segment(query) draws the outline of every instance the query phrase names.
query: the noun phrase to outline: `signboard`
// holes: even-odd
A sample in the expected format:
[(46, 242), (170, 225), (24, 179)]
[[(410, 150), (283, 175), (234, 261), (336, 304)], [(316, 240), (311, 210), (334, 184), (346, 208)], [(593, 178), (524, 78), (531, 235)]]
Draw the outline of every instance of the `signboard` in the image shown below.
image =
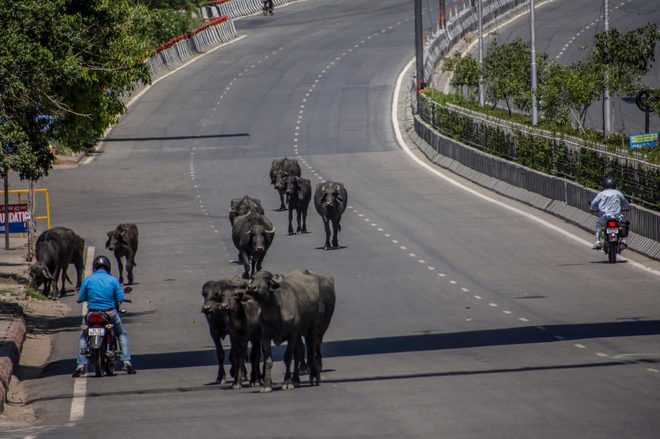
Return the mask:
[(629, 148), (647, 148), (656, 147), (658, 144), (659, 132), (653, 132), (652, 133), (629, 135)]
[[(27, 204), (16, 204), (12, 205), (9, 205), (9, 233), (26, 233), (28, 230), (28, 222), (30, 218), (30, 215)], [(5, 233), (5, 206), (0, 206), (0, 233)]]

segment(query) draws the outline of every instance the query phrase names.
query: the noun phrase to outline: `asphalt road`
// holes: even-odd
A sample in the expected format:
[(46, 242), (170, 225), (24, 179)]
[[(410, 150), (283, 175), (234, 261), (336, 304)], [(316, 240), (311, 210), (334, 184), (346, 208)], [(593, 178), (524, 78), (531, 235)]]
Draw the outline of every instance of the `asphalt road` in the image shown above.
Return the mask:
[[(660, 427), (660, 300), (660, 278), (624, 263), (604, 264), (604, 255), (441, 181), (414, 164), (398, 147), (391, 126), (391, 101), (396, 78), (412, 55), (411, 5), (408, 0), (357, 0), (307, 1), (277, 11), (276, 17), (252, 16), (236, 23), (245, 38), (207, 56), (158, 83), (131, 107), (94, 161), (77, 169), (54, 171), (44, 184), (51, 189), (55, 224), (71, 226), (102, 254), (106, 232), (121, 222), (136, 222), (141, 230), (134, 291), (126, 322), (138, 375), (86, 380), (84, 419), (69, 424), (80, 309), (68, 295), (75, 313), (54, 323), (58, 333), (45, 376), (29, 383), (32, 401), (44, 426), (15, 435), (56, 438), (132, 437), (151, 438), (230, 437), (398, 437), (458, 438), (657, 437)], [(325, 338), (323, 385), (267, 394), (211, 385), (216, 373), (215, 354), (201, 312), (201, 287), (204, 281), (238, 273), (227, 214), (230, 199), (247, 193), (260, 198), (278, 230), (264, 268), (282, 274), (294, 268), (309, 268), (335, 276), (338, 301), (333, 322)], [(342, 180), (348, 189), (350, 206), (343, 220), (339, 250), (323, 251), (322, 222), (311, 209), (307, 235), (286, 236), (286, 213), (275, 212), (279, 197), (269, 185), (268, 172), (272, 158), (292, 155), (299, 152), (305, 178)], [(283, 368), (278, 360), (272, 376), (281, 383)], [(564, 226), (587, 240), (589, 234)]]
[[(537, 7), (536, 18), (536, 53), (547, 53), (550, 61), (556, 61), (566, 65), (586, 59), (596, 34), (604, 31), (603, 0), (553, 0)], [(609, 20), (611, 29), (615, 28), (624, 33), (650, 23), (660, 23), (660, 6), (657, 1), (639, 0), (610, 0), (609, 5)], [(638, 109), (632, 98), (628, 97), (624, 98), (612, 95), (612, 131), (630, 134), (643, 133), (645, 128), (644, 113)], [(501, 43), (507, 43), (519, 38), (526, 42), (530, 40), (530, 32), (529, 15), (527, 14), (484, 39), (484, 51), (494, 39)], [(602, 100), (593, 103), (588, 112), (587, 126), (597, 129), (603, 129), (603, 108)], [(642, 79), (642, 83), (649, 87), (656, 88), (660, 86), (660, 69), (657, 64)], [(660, 117), (652, 115), (650, 121), (650, 131), (660, 130)], [(660, 45), (656, 45), (655, 59), (660, 61)], [(478, 47), (471, 52), (476, 57)]]

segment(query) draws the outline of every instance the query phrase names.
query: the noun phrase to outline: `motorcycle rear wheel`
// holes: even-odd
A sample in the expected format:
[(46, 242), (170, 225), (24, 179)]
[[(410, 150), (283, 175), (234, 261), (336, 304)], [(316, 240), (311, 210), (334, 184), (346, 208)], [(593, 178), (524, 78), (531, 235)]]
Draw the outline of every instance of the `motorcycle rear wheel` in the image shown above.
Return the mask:
[(95, 376), (98, 377), (102, 377), (103, 375), (103, 368), (104, 364), (103, 360), (103, 356), (100, 349), (93, 349), (92, 354), (92, 360), (94, 367)]
[(608, 253), (608, 259), (610, 263), (616, 263), (617, 255), (618, 252), (617, 243), (613, 243), (615, 242), (609, 244)]

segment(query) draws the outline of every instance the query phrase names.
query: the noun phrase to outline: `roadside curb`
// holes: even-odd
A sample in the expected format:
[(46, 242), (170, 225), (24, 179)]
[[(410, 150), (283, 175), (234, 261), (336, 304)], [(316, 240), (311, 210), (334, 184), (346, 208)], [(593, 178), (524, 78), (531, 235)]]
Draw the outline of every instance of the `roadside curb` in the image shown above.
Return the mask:
[(26, 324), (22, 307), (16, 304), (0, 304), (0, 413), (4, 412), (4, 405), (11, 380), (15, 370), (18, 368), (21, 352), (26, 333)]

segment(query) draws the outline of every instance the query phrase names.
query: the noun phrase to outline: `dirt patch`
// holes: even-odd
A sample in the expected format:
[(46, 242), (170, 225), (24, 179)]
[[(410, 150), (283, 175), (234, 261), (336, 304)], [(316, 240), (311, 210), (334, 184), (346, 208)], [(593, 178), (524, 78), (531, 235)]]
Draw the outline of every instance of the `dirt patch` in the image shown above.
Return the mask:
[(70, 313), (70, 308), (64, 303), (30, 297), (27, 292), (12, 288), (11, 293), (7, 291), (0, 293), (0, 301), (5, 302), (17, 303), (23, 308), (27, 329), (26, 337), (24, 342), (18, 370), (15, 370), (7, 394), (7, 399), (4, 411), (0, 417), (0, 430), (7, 428), (23, 428), (37, 425), (39, 420), (31, 406), (24, 402), (29, 400), (27, 393), (30, 381), (36, 379), (40, 376), (50, 357), (51, 352), (53, 331), (57, 330), (58, 322)]

